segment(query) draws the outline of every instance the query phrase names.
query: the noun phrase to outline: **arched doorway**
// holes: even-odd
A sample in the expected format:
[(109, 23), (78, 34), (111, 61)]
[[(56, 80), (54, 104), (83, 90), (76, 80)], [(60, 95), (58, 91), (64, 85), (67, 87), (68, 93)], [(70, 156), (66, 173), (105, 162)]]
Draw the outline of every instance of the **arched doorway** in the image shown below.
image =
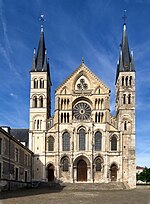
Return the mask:
[(54, 168), (53, 164), (49, 164), (47, 168), (48, 176), (48, 181), (53, 181), (54, 179)]
[(117, 164), (112, 164), (110, 169), (111, 173), (111, 181), (116, 181), (117, 179), (117, 169), (118, 169), (116, 165)]
[(78, 161), (80, 162), (77, 163), (77, 181), (87, 181), (87, 163), (82, 159)]

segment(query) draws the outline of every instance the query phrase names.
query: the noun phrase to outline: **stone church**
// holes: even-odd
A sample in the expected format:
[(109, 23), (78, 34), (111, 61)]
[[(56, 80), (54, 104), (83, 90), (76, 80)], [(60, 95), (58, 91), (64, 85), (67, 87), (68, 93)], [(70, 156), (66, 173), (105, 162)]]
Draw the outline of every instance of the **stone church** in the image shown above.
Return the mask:
[(116, 116), (112, 115), (110, 109), (110, 88), (84, 64), (84, 59), (77, 69), (55, 90), (55, 106), (54, 115), (51, 115), (51, 92), (52, 84), (49, 64), (47, 57), (44, 35), (44, 28), (42, 24), (39, 43), (37, 52), (34, 50), (32, 66), (30, 73), (31, 78), (30, 97), (30, 118), (29, 141), (29, 147), (34, 153), (34, 179), (42, 181), (50, 181), (74, 183), (80, 182), (95, 183), (101, 183), (120, 182), (125, 184), (130, 188), (135, 188), (136, 184), (135, 142), (135, 72), (133, 54), (129, 49), (126, 26), (124, 22), (123, 29), (122, 40), (120, 48), (120, 52), (119, 61), (117, 65), (116, 78)]

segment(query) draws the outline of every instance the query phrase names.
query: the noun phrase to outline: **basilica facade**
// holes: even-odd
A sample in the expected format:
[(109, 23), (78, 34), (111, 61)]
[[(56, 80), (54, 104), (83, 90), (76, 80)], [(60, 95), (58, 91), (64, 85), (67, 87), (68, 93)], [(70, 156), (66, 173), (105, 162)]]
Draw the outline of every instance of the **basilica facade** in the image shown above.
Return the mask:
[(116, 116), (112, 115), (110, 109), (110, 88), (86, 66), (83, 59), (79, 66), (55, 91), (55, 108), (54, 115), (51, 115), (51, 91), (52, 85), (44, 37), (44, 30), (42, 25), (41, 28), (40, 38), (37, 53), (34, 49), (33, 63), (30, 73), (31, 78), (30, 97), (30, 118), (29, 141), (29, 147), (34, 153), (34, 179), (42, 181), (50, 181), (76, 183), (78, 182), (97, 183), (122, 182), (130, 188), (135, 188), (136, 184), (135, 142), (135, 71), (133, 57), (133, 53), (130, 52), (129, 48), (126, 27), (124, 23), (120, 52), (119, 61), (117, 65), (116, 80)]

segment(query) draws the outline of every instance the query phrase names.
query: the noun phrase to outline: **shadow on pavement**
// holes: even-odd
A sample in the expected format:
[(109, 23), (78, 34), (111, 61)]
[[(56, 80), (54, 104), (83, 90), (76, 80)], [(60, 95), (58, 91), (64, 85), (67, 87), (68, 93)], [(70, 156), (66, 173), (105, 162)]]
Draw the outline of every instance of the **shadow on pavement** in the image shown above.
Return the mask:
[(51, 193), (59, 193), (61, 191), (65, 188), (65, 185), (61, 185), (58, 183), (53, 186), (46, 186), (42, 185), (37, 188), (25, 188), (19, 189), (15, 191), (5, 191), (0, 193), (0, 199), (4, 199), (13, 198), (22, 197), (36, 195)]

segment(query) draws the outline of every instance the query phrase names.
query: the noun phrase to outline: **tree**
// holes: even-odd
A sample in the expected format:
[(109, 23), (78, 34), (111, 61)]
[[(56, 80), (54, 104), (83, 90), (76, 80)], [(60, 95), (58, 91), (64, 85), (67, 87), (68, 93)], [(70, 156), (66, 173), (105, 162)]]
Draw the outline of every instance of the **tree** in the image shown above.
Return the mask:
[(139, 174), (138, 179), (142, 181), (148, 183), (146, 182), (150, 182), (150, 168), (145, 167), (143, 171)]

